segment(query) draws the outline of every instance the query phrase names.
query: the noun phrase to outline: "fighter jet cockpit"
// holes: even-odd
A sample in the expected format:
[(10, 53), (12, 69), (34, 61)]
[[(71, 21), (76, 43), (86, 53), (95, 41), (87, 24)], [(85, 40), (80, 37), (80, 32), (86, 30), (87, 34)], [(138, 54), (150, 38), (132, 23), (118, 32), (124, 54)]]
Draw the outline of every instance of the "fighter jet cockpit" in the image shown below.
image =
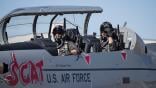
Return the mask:
[[(29, 8), (25, 8), (17, 9), (13, 11), (9, 14), (4, 17), (1, 21), (1, 50), (20, 50), (39, 49), (44, 49), (50, 53), (52, 55), (57, 56), (58, 54), (57, 50), (61, 45), (63, 43), (57, 44), (57, 43), (54, 38), (55, 38), (53, 34), (53, 29), (58, 25), (62, 26), (62, 27), (65, 32), (66, 38), (68, 37), (68, 40), (72, 40), (79, 50), (78, 54), (79, 53), (83, 51), (87, 52), (88, 50), (88, 44), (86, 47), (87, 42), (86, 42), (88, 38), (87, 36), (86, 38), (89, 19), (92, 13), (101, 13), (102, 9), (98, 7), (72, 7), (74, 8), (68, 7), (60, 7), (58, 8), (54, 6), (50, 7), (45, 7)], [(81, 8), (85, 8), (86, 9), (81, 9)], [(94, 37), (94, 39), (98, 40)], [(55, 8), (57, 9), (52, 9)]]
[[(82, 52), (88, 53), (95, 52), (102, 52), (101, 46), (99, 37), (98, 39), (95, 32), (93, 35), (88, 35), (87, 32), (89, 30), (88, 27), (89, 20), (91, 16), (91, 14), (96, 13), (101, 13), (102, 9), (98, 7), (82, 7), (86, 9), (84, 9), (78, 8), (80, 7), (75, 7), (72, 9), (69, 7), (66, 8), (60, 7), (57, 9), (51, 9), (55, 7), (39, 7), (37, 8), (32, 8), (18, 9), (14, 11), (2, 19), (1, 23), (1, 34), (0, 38), (1, 48), (0, 50), (16, 50), (37, 49), (44, 49), (48, 51), (51, 55), (57, 56), (59, 52), (56, 50), (62, 46), (66, 42), (61, 40), (59, 44), (57, 43), (53, 33), (54, 28), (59, 25), (62, 26), (63, 32), (64, 30), (64, 36), (66, 37), (61, 37), (69, 41), (69, 40), (73, 42), (72, 46), (74, 45), (77, 49), (77, 54), (79, 54)], [(115, 29), (114, 33), (116, 37), (116, 43), (117, 41), (116, 47), (118, 48), (114, 51), (119, 51), (125, 49), (132, 50), (134, 49), (139, 52), (143, 52), (144, 54), (144, 47), (145, 47), (143, 43), (136, 33), (124, 27), (123, 28), (118, 26)]]

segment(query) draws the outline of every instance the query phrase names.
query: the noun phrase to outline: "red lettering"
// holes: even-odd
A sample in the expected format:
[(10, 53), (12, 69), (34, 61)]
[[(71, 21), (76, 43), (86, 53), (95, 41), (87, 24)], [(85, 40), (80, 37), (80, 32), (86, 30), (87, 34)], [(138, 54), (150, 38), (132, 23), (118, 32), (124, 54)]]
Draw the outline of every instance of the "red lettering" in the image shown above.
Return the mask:
[(27, 75), (27, 79), (25, 74), (24, 76), (24, 70), (28, 68), (28, 63), (25, 64), (23, 64), (21, 65), (20, 74), (21, 78), (24, 84), (27, 85), (30, 81), (29, 75)]
[[(31, 61), (25, 62), (27, 63), (19, 64), (17, 63), (16, 58), (14, 53), (13, 52), (11, 57), (12, 61), (12, 64), (10, 66), (10, 71), (11, 75), (5, 76), (5, 79), (8, 80), (8, 84), (12, 86), (13, 86), (17, 85), (18, 81), (20, 81), (25, 85), (26, 85), (32, 82), (33, 84), (34, 82), (37, 83), (39, 81), (43, 81), (43, 75), (42, 70), (43, 64), (43, 60), (41, 60), (35, 64)], [(27, 73), (25, 72), (28, 71)], [(18, 77), (19, 74), (19, 79)]]
[(32, 84), (34, 80), (35, 82), (36, 84), (36, 81), (39, 81), (37, 72), (36, 71), (35, 65), (30, 61), (29, 62), (31, 65), (31, 78)]
[(11, 75), (7, 76), (6, 79), (7, 79), (9, 84), (13, 86), (17, 84), (18, 82), (18, 77), (16, 71), (18, 68), (18, 66), (15, 55), (16, 54), (12, 53), (12, 61), (13, 59), (11, 66), (10, 64), (11, 68)]
[(38, 67), (39, 68), (40, 80), (43, 81), (43, 75), (42, 70), (43, 64), (43, 60), (39, 61), (37, 64), (36, 62), (36, 67)]

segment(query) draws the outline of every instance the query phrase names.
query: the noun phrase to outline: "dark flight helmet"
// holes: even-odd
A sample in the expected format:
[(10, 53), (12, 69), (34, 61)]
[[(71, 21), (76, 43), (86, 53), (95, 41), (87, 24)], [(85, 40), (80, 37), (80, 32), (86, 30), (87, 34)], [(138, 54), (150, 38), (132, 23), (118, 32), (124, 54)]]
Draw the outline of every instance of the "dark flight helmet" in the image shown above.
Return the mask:
[(113, 28), (111, 23), (106, 21), (107, 22), (103, 22), (100, 27), (100, 33), (103, 32), (109, 33), (114, 30), (113, 29)]
[(56, 28), (54, 28), (52, 33), (54, 34), (52, 35), (61, 34), (63, 35), (65, 32), (64, 28), (62, 27), (64, 26), (58, 25), (56, 26), (54, 27)]

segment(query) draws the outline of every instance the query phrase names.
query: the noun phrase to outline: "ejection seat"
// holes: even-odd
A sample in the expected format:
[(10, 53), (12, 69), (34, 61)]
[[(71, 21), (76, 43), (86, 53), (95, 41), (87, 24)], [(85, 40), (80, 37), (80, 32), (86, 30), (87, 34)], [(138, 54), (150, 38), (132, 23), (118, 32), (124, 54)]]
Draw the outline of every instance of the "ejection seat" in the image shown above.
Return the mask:
[(68, 28), (70, 29), (66, 29), (66, 36), (67, 38), (66, 39), (70, 41), (73, 41), (75, 43), (79, 43), (80, 41), (78, 40), (82, 37), (81, 36), (78, 29), (72, 28)]
[(81, 36), (78, 30), (79, 29), (69, 28), (71, 29), (66, 29), (66, 31), (67, 39), (74, 42), (78, 47), (80, 50), (86, 53), (95, 52), (101, 52), (102, 50), (100, 47), (100, 40), (98, 39), (93, 35), (89, 35)]
[(96, 38), (96, 34), (94, 32), (93, 35), (84, 35), (82, 38), (82, 42), (84, 46), (84, 49), (83, 47), (84, 52), (88, 53), (93, 52), (101, 52), (102, 51), (101, 47), (100, 40)]

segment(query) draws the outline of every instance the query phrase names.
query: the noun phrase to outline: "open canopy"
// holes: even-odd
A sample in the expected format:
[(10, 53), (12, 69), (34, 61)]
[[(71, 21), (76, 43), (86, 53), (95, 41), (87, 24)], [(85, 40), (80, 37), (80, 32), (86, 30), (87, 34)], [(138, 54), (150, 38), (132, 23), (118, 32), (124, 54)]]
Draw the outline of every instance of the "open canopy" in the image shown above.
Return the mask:
[[(32, 26), (32, 31), (34, 38), (37, 38), (38, 33), (41, 33), (39, 32), (38, 32), (40, 29), (45, 29), (45, 27), (43, 28), (43, 26), (39, 26), (39, 24), (43, 24), (43, 25), (47, 24), (48, 28), (48, 38), (51, 38), (51, 34), (53, 27), (53, 25), (58, 24), (63, 24), (63, 25), (65, 29), (72, 26), (68, 26), (71, 25), (75, 26), (75, 28), (81, 28), (82, 32), (80, 32), (84, 35), (87, 35), (88, 24), (90, 17), (92, 13), (100, 13), (103, 11), (102, 8), (93, 6), (42, 6), (38, 7), (35, 7), (19, 8), (12, 11), (1, 19), (0, 22), (0, 26), (1, 34), (0, 38), (2, 43), (3, 41), (6, 43), (8, 42), (8, 38), (15, 35), (21, 35), (16, 33), (21, 33), (20, 29), (25, 30), (25, 31), (31, 28)], [(46, 23), (41, 22), (40, 19), (44, 18), (44, 16), (48, 18), (49, 19), (43, 19), (48, 21), (50, 22)], [(77, 22), (82, 24), (77, 24)], [(82, 17), (83, 18), (82, 20), (80, 19)], [(29, 20), (28, 23), (26, 20)], [(28, 19), (27, 18), (30, 18), (30, 20)], [(27, 32), (30, 33), (30, 32), (31, 31)], [(17, 30), (18, 32), (15, 31)], [(23, 21), (22, 19), (23, 17)], [(28, 26), (29, 24), (29, 28)], [(27, 33), (26, 31), (25, 33)], [(81, 14), (81, 17), (80, 16)], [(25, 18), (26, 16), (26, 19)], [(27, 26), (24, 26), (25, 25)], [(13, 29), (15, 30), (12, 30)]]
[(19, 8), (14, 10), (3, 18), (1, 21), (9, 17), (15, 16), (26, 15), (34, 15), (39, 14), (37, 15), (42, 14), (46, 14), (44, 15), (49, 14), (76, 14), (81, 13), (79, 14), (88, 13), (101, 13), (103, 11), (102, 8), (98, 7), (88, 6), (41, 6), (39, 7), (35, 7)]

